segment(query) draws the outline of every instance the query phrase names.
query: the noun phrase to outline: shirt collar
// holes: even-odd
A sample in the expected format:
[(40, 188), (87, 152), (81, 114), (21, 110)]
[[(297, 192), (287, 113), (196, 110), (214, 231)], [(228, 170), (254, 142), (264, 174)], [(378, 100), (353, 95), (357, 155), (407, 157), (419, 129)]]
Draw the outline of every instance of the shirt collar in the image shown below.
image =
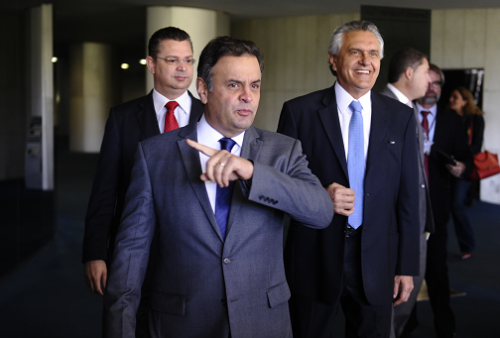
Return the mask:
[[(337, 104), (338, 107), (341, 113), (346, 112), (352, 112), (349, 106), (354, 99), (337, 81), (334, 86)], [(360, 103), (363, 108), (362, 114), (365, 114), (367, 107), (371, 107), (371, 90), (364, 95), (356, 100), (360, 102)]]
[[(158, 92), (157, 90), (153, 88), (153, 98), (155, 110), (156, 114), (159, 115), (162, 110), (167, 103), (172, 100), (169, 99)], [(182, 109), (182, 112), (187, 115), (190, 110), (189, 105), (191, 99), (188, 93), (188, 91), (185, 91), (182, 95), (175, 99), (175, 100), (179, 105)]]
[(413, 108), (413, 103), (399, 90), (393, 85), (389, 83), (387, 86), (396, 96), (399, 101), (405, 104), (411, 108)]
[[(219, 140), (224, 137), (222, 134), (215, 129), (206, 121), (205, 114), (203, 114), (199, 121), (197, 125), (197, 134), (199, 143), (205, 145), (214, 149), (220, 149), (220, 145)], [(232, 138), (241, 149), (244, 137), (245, 131), (240, 134)]]
[(422, 111), (429, 111), (432, 116), (436, 116), (437, 112), (437, 104), (435, 104), (430, 108), (427, 109), (423, 108), (417, 101), (416, 105), (418, 110), (419, 115), (421, 112)]

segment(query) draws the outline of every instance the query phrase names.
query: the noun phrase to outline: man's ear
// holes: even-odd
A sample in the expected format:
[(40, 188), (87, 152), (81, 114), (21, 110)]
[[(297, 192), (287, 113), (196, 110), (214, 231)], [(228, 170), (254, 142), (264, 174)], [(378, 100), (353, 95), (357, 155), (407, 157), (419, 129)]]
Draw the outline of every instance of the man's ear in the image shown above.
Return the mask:
[(147, 56), (146, 59), (146, 63), (149, 70), (153, 76), (155, 73), (155, 65), (156, 65), (154, 60), (151, 56)]
[(337, 71), (336, 62), (336, 56), (330, 53), (328, 53), (329, 57), (329, 61), (332, 66), (332, 69), (336, 71)]
[(204, 80), (200, 77), (199, 76), (196, 80), (196, 85), (198, 94), (202, 103), (205, 104), (206, 104), (208, 100), (207, 99), (208, 89), (207, 85)]
[(414, 74), (414, 70), (410, 67), (406, 68), (406, 69), (404, 74), (406, 78), (406, 79), (410, 81), (412, 78)]

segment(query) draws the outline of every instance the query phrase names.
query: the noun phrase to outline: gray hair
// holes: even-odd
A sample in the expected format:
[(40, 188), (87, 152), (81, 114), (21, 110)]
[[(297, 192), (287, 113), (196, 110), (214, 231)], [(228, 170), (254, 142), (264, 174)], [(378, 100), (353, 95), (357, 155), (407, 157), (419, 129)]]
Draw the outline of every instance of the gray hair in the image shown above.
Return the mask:
[(331, 37), (330, 44), (328, 51), (331, 54), (337, 56), (339, 53), (343, 42), (343, 38), (345, 34), (350, 32), (357, 31), (368, 31), (374, 34), (378, 41), (380, 46), (380, 59), (384, 58), (383, 57), (384, 51), (384, 41), (377, 27), (373, 23), (366, 21), (354, 21), (347, 23), (340, 26), (334, 31)]

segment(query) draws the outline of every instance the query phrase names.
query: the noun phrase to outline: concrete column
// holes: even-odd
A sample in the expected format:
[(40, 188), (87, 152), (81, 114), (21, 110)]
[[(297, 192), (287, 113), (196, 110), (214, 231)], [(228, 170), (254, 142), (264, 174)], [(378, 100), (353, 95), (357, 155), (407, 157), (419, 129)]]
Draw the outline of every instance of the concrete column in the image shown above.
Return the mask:
[(28, 64), (28, 99), (30, 103), (28, 107), (28, 117), (30, 130), (28, 134), (25, 170), (26, 187), (35, 189), (54, 190), (54, 153), (53, 132), (54, 124), (53, 119), (54, 107), (53, 84), (53, 65), (51, 61), (53, 54), (52, 4), (44, 4), (37, 7), (31, 8), (28, 15)]
[(92, 153), (99, 152), (109, 108), (113, 105), (113, 92), (112, 83), (113, 71), (111, 46), (99, 43), (86, 42), (72, 45), (70, 51), (70, 142), (69, 147), (71, 151)]
[[(211, 10), (181, 7), (174, 6), (170, 7), (158, 6), (152, 6), (147, 8), (146, 46), (146, 56), (147, 54), (147, 44), (152, 34), (158, 30), (165, 27), (172, 26), (185, 30), (190, 36), (193, 43), (193, 57), (198, 61), (201, 51), (210, 40), (218, 36), (230, 34), (230, 24), (228, 15), (224, 13)], [(144, 70), (147, 72), (146, 87), (146, 94), (153, 88), (153, 77), (147, 69)], [(189, 89), (193, 95), (197, 96), (195, 82), (194, 80)], [(197, 77), (195, 69), (194, 75), (194, 79)]]

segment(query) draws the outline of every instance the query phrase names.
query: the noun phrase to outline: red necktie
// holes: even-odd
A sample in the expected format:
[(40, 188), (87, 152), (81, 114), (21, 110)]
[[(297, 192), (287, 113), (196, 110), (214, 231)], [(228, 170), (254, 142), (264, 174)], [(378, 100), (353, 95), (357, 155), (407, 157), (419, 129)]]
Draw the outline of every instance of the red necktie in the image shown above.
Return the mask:
[[(429, 126), (427, 118), (427, 115), (430, 114), (430, 111), (421, 111), (421, 113), (423, 117), (421, 124), (426, 134), (425, 136), (427, 140), (428, 138), (429, 140)], [(426, 153), (424, 160), (424, 164), (427, 177), (427, 180), (429, 180), (429, 176), (428, 165), (429, 158), (427, 154)]]
[(165, 118), (164, 132), (166, 132), (180, 128), (174, 114), (174, 112), (175, 108), (180, 105), (175, 101), (170, 101), (164, 106), (167, 108), (167, 112)]

